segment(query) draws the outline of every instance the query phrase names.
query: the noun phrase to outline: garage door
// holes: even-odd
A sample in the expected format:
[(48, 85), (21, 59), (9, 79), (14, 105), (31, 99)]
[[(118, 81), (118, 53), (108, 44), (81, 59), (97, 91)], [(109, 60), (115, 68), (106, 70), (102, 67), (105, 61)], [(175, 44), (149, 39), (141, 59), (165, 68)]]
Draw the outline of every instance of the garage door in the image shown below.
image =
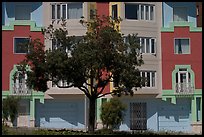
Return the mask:
[(173, 103), (163, 101), (159, 107), (159, 130), (164, 130), (181, 131), (187, 132), (191, 131), (190, 121), (190, 99), (177, 99), (177, 104), (171, 104)]
[(82, 129), (85, 127), (84, 116), (85, 116), (84, 111), (84, 100), (82, 99), (78, 99), (74, 100), (45, 100), (44, 104), (42, 104), (38, 102), (36, 102), (36, 125), (37, 127), (48, 128), (61, 128), (78, 129)]

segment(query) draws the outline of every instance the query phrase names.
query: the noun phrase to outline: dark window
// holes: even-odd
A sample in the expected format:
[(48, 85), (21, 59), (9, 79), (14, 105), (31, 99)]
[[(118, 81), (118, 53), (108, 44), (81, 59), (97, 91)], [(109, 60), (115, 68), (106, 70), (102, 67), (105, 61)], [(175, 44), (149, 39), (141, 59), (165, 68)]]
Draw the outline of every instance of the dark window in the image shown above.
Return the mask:
[(125, 18), (128, 19), (134, 19), (138, 20), (138, 13), (139, 5), (127, 4), (125, 4)]
[(55, 5), (52, 5), (52, 19), (55, 19)]
[(62, 18), (65, 19), (66, 19), (66, 5), (62, 5)]
[(15, 38), (14, 41), (14, 53), (28, 53), (28, 44), (30, 40), (30, 38)]
[(190, 50), (189, 39), (175, 39), (175, 54), (190, 54)]
[(112, 5), (112, 16), (114, 19), (118, 17), (117, 6), (118, 5)]
[(61, 13), (60, 9), (60, 5), (57, 5), (57, 19), (60, 19), (60, 11)]

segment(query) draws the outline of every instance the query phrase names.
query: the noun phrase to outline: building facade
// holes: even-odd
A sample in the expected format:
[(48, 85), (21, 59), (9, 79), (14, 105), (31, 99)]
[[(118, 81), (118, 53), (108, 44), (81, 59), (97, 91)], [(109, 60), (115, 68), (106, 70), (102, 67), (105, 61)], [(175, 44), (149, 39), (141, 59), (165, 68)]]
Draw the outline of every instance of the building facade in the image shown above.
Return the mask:
[[(41, 32), (42, 22), (42, 2), (27, 3), (29, 2), (14, 2), (10, 3), (4, 2), (2, 4), (2, 18), (3, 16), (2, 23), (2, 99), (7, 98), (5, 97), (10, 95), (17, 96), (21, 97), (19, 112), (18, 117), (15, 121), (15, 125), (20, 127), (21, 126), (33, 127), (35, 124), (35, 105), (37, 100), (41, 103), (44, 103), (44, 93), (39, 91), (37, 92), (30, 89), (26, 86), (26, 82), (27, 76), (21, 72), (18, 68), (18, 63), (23, 60), (28, 52), (28, 50), (23, 43), (28, 43), (31, 39), (33, 40), (38, 38), (42, 42), (44, 42), (44, 37)], [(29, 65), (26, 69), (29, 70)]]
[[(175, 109), (174, 114), (177, 110), (179, 115), (178, 122), (188, 125), (190, 131), (194, 131), (201, 132), (202, 128), (202, 28), (197, 26), (196, 9), (196, 2), (188, 3), (180, 2), (176, 3), (172, 2), (163, 2), (163, 25), (161, 29), (161, 35), (162, 57), (162, 100), (169, 101), (176, 107), (170, 108), (166, 107), (163, 111), (169, 112)], [(170, 119), (165, 118), (163, 122), (170, 122)], [(180, 103), (185, 102), (187, 103)]]
[[(92, 19), (92, 15), (97, 9), (97, 15), (103, 16), (121, 17), (122, 21), (119, 25), (119, 29), (124, 35), (124, 39), (129, 34), (137, 33), (140, 40), (141, 49), (140, 51), (143, 56), (144, 64), (140, 68), (142, 77), (146, 77), (148, 81), (142, 88), (135, 91), (133, 97), (123, 96), (118, 98), (128, 106), (126, 112), (125, 118), (118, 130), (130, 131), (133, 130), (151, 130), (155, 131), (168, 130), (188, 132), (201, 132), (202, 122), (202, 58), (202, 30), (200, 20), (202, 8), (199, 8), (199, 17), (196, 2), (187, 3), (185, 2), (37, 2), (33, 3), (25, 2), (14, 2), (10, 3), (4, 2), (2, 6), (2, 68), (2, 99), (9, 95), (23, 96), (24, 98), (21, 102), (22, 110), (22, 115), (19, 115), (16, 124), (18, 126), (50, 128), (87, 129), (88, 123), (88, 100), (84, 94), (77, 88), (62, 89), (57, 88), (51, 81), (47, 83), (49, 88), (45, 93), (27, 90), (23, 89), (23, 94), (19, 92), (19, 85), (22, 85), (23, 80), (12, 80), (17, 71), (17, 63), (23, 59), (26, 53), (22, 53), (20, 48), (16, 47), (18, 41), (27, 40), (38, 38), (44, 43), (47, 49), (52, 49), (57, 48), (57, 41), (45, 39), (41, 32), (41, 27), (48, 27), (51, 23), (55, 28), (59, 28), (61, 23), (60, 19), (64, 18), (67, 23), (68, 34), (80, 37), (86, 34), (87, 29), (79, 23), (81, 16), (88, 20)], [(102, 128), (102, 123), (100, 119), (100, 106), (114, 96), (109, 95), (97, 100), (96, 115), (96, 128)], [(113, 83), (109, 83), (104, 92), (111, 92), (114, 88)], [(21, 72), (16, 74), (21, 77)], [(23, 122), (22, 119), (29, 119)], [(26, 76), (24, 76), (24, 81), (26, 81)]]

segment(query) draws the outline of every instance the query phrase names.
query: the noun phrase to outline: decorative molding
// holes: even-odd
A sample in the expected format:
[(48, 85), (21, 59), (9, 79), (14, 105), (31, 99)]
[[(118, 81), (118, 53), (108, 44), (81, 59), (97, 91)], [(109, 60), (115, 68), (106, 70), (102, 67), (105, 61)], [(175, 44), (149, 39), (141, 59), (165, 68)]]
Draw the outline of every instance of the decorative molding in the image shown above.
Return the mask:
[(25, 20), (16, 20), (14, 21), (10, 21), (10, 25), (8, 26), (2, 26), (2, 31), (9, 30), (13, 31), (14, 30), (14, 26), (28, 26), (26, 25), (30, 26), (30, 31), (32, 31), (36, 32), (34, 31), (41, 32), (41, 28), (43, 27), (37, 27), (35, 21)]
[(184, 27), (188, 26), (189, 27), (189, 31), (192, 32), (202, 32), (202, 27), (194, 27), (194, 23), (192, 22), (188, 22), (180, 21), (178, 22), (172, 22), (170, 23), (170, 27), (163, 27), (161, 28), (161, 32), (174, 32), (174, 28), (177, 27)]

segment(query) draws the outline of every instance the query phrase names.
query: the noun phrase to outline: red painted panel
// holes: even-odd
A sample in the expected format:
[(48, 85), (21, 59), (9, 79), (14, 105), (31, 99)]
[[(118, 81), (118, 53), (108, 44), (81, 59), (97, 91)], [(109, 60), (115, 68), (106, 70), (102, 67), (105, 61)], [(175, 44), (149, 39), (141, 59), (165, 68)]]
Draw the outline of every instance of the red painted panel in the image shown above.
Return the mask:
[(14, 49), (13, 45), (14, 37), (27, 37), (31, 36), (32, 40), (33, 39), (39, 38), (44, 44), (44, 37), (42, 34), (42, 32), (30, 32), (30, 26), (14, 26), (14, 31), (2, 31), (2, 89), (3, 91), (8, 90), (9, 90), (9, 78), (10, 73), (13, 68), (14, 64), (16, 64), (23, 60), (25, 58), (25, 54), (14, 54)]
[[(196, 89), (201, 89), (202, 87), (202, 32), (189, 32), (189, 27), (175, 27), (174, 32), (163, 32), (161, 33), (162, 57), (162, 89), (172, 89), (172, 72), (174, 69), (176, 64), (177, 65), (191, 65), (191, 69), (194, 71), (195, 75), (195, 83)], [(177, 55), (179, 54), (174, 54), (174, 38), (190, 38), (190, 46), (191, 54), (181, 55), (183, 54)]]
[[(97, 15), (98, 14), (101, 18), (103, 15), (108, 16), (109, 16), (109, 2), (96, 2)], [(104, 89), (103, 93), (107, 93), (110, 92), (110, 84), (108, 84)], [(102, 77), (103, 77), (106, 75), (104, 74)]]
[(109, 16), (109, 2), (96, 2), (97, 14), (101, 16), (106, 15), (104, 16)]

